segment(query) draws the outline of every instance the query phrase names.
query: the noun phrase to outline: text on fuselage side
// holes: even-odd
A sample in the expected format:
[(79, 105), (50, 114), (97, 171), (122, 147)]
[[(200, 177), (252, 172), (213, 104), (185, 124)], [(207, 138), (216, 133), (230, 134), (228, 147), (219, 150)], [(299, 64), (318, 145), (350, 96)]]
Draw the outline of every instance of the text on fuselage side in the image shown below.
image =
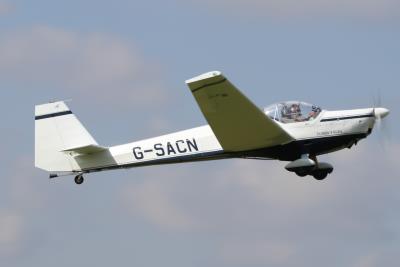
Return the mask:
[(191, 140), (188, 139), (184, 140), (178, 140), (174, 142), (161, 143), (157, 143), (152, 146), (152, 148), (142, 148), (141, 146), (137, 146), (133, 148), (133, 155), (137, 160), (144, 159), (146, 153), (152, 153), (154, 152), (157, 157), (174, 155), (188, 153), (186, 152), (200, 151), (197, 144), (195, 138)]
[(339, 135), (343, 134), (343, 131), (341, 130), (330, 130), (326, 131), (319, 131), (317, 132), (317, 136), (326, 136), (335, 135)]

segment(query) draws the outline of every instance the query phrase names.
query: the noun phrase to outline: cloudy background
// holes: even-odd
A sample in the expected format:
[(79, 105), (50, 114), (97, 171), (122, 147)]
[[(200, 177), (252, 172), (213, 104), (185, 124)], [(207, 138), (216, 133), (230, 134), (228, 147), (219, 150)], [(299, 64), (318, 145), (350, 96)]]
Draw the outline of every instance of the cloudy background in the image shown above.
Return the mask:
[[(0, 266), (7, 266), (230, 266), (348, 266), (353, 267), (398, 266), (400, 254), (400, 210), (399, 139), (400, 127), (395, 124), (400, 115), (400, 2), (396, 0), (298, 1), (293, 0), (135, 1), (45, 1), (0, 0), (0, 90), (2, 119), (0, 136), (2, 140), (0, 202)], [(33, 168), (33, 105), (57, 99), (72, 99), (69, 105), (101, 145), (113, 145), (202, 125), (205, 121), (183, 80), (210, 70), (221, 70), (259, 106), (286, 99), (299, 99), (318, 104), (327, 109), (370, 107), (379, 91), (384, 105), (392, 110), (385, 133), (375, 132), (355, 148), (321, 157), (335, 166), (335, 172), (323, 182), (297, 177), (285, 171), (283, 162), (232, 160), (142, 168), (87, 175), (85, 184), (77, 187), (69, 177), (49, 181), (46, 172)]]

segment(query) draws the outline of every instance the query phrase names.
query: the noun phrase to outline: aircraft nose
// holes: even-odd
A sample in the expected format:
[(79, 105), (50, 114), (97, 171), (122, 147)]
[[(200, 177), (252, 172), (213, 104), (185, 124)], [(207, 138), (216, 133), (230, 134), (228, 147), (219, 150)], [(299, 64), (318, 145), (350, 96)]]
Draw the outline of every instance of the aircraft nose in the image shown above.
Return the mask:
[(388, 109), (384, 108), (375, 108), (374, 110), (375, 118), (383, 118), (387, 116), (390, 112)]

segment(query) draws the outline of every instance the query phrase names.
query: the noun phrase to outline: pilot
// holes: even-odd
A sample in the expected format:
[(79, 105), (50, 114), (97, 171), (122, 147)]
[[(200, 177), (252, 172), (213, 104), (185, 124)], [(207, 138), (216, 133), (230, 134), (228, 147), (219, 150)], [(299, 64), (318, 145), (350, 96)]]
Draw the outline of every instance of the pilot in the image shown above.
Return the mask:
[(296, 121), (302, 121), (301, 114), (301, 112), (300, 105), (295, 103), (296, 104), (292, 104), (290, 108), (290, 112), (291, 118), (292, 119)]
[(287, 106), (283, 104), (280, 110), (281, 114), (281, 117), (284, 118), (288, 118), (289, 116), (289, 111)]
[(318, 107), (313, 105), (312, 108), (311, 112), (308, 115), (308, 120), (312, 120), (316, 118), (320, 112), (322, 110)]

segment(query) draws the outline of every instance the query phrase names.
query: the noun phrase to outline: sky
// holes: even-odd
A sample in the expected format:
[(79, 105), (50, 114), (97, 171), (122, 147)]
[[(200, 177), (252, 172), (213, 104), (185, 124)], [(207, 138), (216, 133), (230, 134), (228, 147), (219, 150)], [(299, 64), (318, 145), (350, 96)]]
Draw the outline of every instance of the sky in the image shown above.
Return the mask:
[[(400, 127), (395, 123), (400, 114), (400, 2), (396, 0), (301, 0), (243, 0), (163, 1), (91, 0), (49, 1), (0, 0), (0, 89), (2, 120), (0, 136), (2, 140), (0, 202), (0, 266), (174, 266), (345, 266), (354, 267), (397, 266), (400, 252), (400, 214), (398, 210), (400, 181), (398, 152)], [(75, 186), (72, 176), (49, 180), (46, 172), (34, 168), (34, 105), (54, 100), (69, 100), (68, 105), (101, 145), (112, 146), (202, 125), (206, 123), (184, 80), (211, 70), (220, 70), (239, 88), (260, 107), (279, 101), (298, 99), (319, 105), (328, 110), (372, 107), (380, 94), (381, 104), (391, 110), (382, 131), (377, 131), (353, 148), (320, 157), (334, 165), (335, 171), (324, 181), (298, 177), (284, 170), (285, 162), (271, 161), (231, 160), (149, 167), (89, 174), (83, 186)]]

